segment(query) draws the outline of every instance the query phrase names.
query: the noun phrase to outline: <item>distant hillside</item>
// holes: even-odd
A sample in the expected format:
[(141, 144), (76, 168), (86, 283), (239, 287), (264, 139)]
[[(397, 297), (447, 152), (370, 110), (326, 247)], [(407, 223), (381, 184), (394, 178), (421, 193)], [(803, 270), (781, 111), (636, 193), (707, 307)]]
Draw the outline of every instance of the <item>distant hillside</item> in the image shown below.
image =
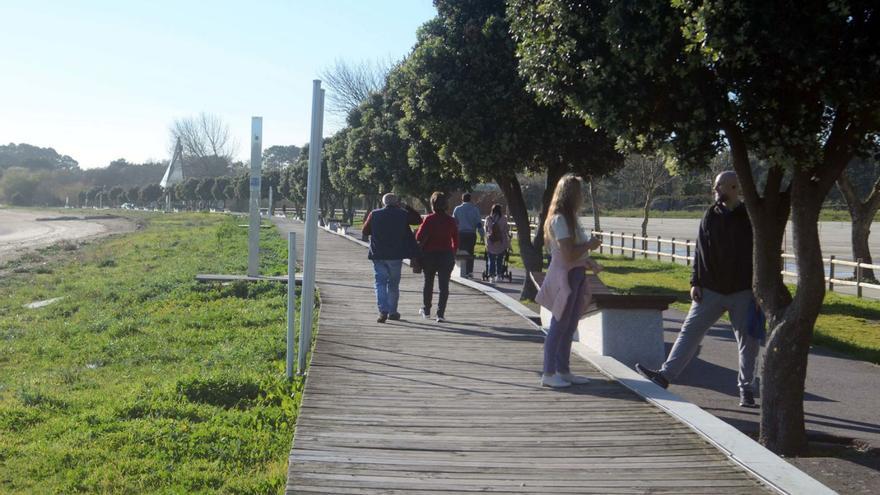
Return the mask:
[(0, 171), (14, 167), (18, 167), (35, 171), (48, 171), (61, 170), (70, 171), (79, 169), (78, 162), (67, 155), (61, 155), (52, 148), (42, 148), (24, 143), (20, 144), (11, 143), (7, 145), (0, 145)]

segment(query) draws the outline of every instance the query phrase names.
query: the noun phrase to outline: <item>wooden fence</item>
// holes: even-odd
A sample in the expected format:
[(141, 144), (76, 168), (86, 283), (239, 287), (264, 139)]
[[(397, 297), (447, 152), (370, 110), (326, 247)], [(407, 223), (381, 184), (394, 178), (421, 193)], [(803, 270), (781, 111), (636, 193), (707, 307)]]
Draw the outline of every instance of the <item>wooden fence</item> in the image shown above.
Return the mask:
[[(601, 235), (604, 241), (599, 250), (602, 253), (615, 254), (625, 256), (629, 256), (634, 260), (639, 254), (644, 258), (655, 258), (659, 261), (669, 261), (673, 262), (682, 261), (689, 266), (693, 262), (696, 243), (690, 240), (663, 239), (659, 236), (655, 237), (645, 237), (633, 234), (597, 231), (592, 231), (592, 235)], [(870, 283), (864, 280), (863, 270), (867, 269), (880, 270), (880, 265), (864, 263), (859, 260), (855, 261), (841, 260), (832, 255), (828, 258), (823, 258), (829, 291), (834, 291), (836, 286), (855, 287), (857, 297), (863, 297), (863, 289), (871, 289), (880, 291), (880, 284)], [(788, 269), (795, 259), (794, 255), (782, 252), (781, 255), (784, 268), (781, 273), (786, 276), (796, 277), (797, 273)], [(852, 269), (853, 276), (849, 279), (836, 278), (836, 273), (840, 273), (835, 267), (846, 267)], [(652, 245), (656, 249), (649, 249)]]

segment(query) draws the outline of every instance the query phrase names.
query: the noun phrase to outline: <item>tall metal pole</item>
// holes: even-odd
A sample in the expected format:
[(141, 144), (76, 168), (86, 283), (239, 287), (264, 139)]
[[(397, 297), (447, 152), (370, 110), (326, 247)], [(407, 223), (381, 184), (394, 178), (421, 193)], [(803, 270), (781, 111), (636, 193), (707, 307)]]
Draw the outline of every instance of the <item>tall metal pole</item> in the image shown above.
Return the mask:
[(295, 324), (295, 288), (296, 280), (295, 276), (296, 268), (296, 233), (290, 232), (288, 236), (288, 249), (287, 314), (287, 333), (286, 372), (287, 378), (292, 378), (294, 370)]
[(303, 271), (303, 280), (300, 299), (301, 303), (300, 314), (300, 344), (298, 358), (298, 371), (301, 375), (305, 369), (305, 362), (307, 353), (310, 348), (312, 320), (314, 304), (314, 298), (317, 234), (317, 207), (319, 203), (321, 171), (322, 132), (323, 114), (323, 93), (320, 80), (313, 80), (313, 87), (311, 131), (309, 150), (309, 161), (306, 208), (304, 254)]
[(249, 216), (248, 251), (248, 276), (255, 277), (259, 275), (259, 255), (260, 217), (261, 171), (262, 118), (263, 117), (252, 117), (251, 152), (250, 183)]

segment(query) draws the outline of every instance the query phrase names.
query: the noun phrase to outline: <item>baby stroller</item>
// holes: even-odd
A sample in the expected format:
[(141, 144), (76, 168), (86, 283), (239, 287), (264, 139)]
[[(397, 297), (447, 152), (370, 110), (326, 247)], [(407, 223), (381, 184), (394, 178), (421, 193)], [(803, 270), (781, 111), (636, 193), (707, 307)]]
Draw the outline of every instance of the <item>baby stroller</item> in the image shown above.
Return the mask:
[[(500, 275), (496, 278), (500, 281), (506, 280), (512, 283), (512, 273), (509, 269), (509, 259), (511, 250), (507, 249), (502, 256), (499, 269)], [(490, 277), (488, 270), (489, 265), (488, 250), (485, 250), (483, 254), (483, 259), (485, 263), (485, 268), (482, 274), (482, 281), (489, 281)]]

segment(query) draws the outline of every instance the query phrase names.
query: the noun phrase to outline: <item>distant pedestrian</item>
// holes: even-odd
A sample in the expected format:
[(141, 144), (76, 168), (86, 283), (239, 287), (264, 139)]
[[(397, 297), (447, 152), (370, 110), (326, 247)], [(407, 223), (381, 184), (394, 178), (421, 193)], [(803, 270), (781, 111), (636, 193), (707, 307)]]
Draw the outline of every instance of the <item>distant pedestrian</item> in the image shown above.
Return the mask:
[(505, 254), (510, 247), (510, 236), (508, 223), (502, 205), (497, 203), (492, 206), (491, 214), (485, 219), (486, 245), (488, 264), (487, 271), (491, 283), (496, 283), (498, 278), (504, 275), (503, 271)]
[(710, 327), (727, 311), (732, 324), (739, 351), (739, 363), (738, 384), (741, 407), (756, 407), (753, 389), (755, 367), (763, 325), (760, 311), (755, 304), (751, 288), (752, 280), (752, 229), (745, 206), (740, 199), (736, 172), (726, 171), (717, 176), (713, 186), (716, 203), (706, 211), (700, 224), (691, 281), (692, 304), (669, 355), (659, 370), (652, 370), (638, 363), (634, 366), (638, 372), (663, 388), (667, 388), (670, 380), (675, 380), (698, 352), (700, 343)]
[(465, 277), (472, 277), (474, 263), (473, 258), (478, 233), (481, 241), (484, 241), (485, 234), (479, 209), (471, 201), (472, 197), (470, 193), (464, 193), (461, 198), (462, 203), (453, 210), (453, 215), (458, 225), (458, 233), (462, 249), (472, 257), (465, 262)]
[(587, 267), (597, 272), (602, 268), (589, 257), (589, 251), (599, 247), (601, 240), (595, 237), (590, 237), (587, 232), (578, 222), (577, 215), (581, 208), (583, 200), (581, 179), (568, 173), (560, 179), (555, 188), (549, 209), (544, 234), (551, 248), (551, 262), (543, 282), (535, 299), (537, 303), (551, 311), (553, 315), (544, 345), (544, 362), (541, 382), (543, 386), (558, 388), (590, 382), (587, 378), (572, 374), (570, 370), (570, 355), (573, 336), (581, 317), (587, 309), (590, 297), (586, 273)]
[(373, 262), (377, 303), (379, 315), (376, 322), (383, 323), (388, 319), (399, 320), (398, 305), (402, 260), (413, 256), (416, 251), (415, 239), (408, 224), (410, 215), (407, 210), (398, 207), (398, 198), (393, 194), (384, 194), (382, 201), (385, 207), (369, 212), (362, 229), (362, 236), (370, 238), (369, 259)]
[(445, 313), (448, 299), (451, 274), (455, 264), (455, 255), (459, 245), (459, 231), (454, 219), (447, 214), (448, 206), (447, 194), (440, 192), (434, 192), (431, 197), (432, 213), (425, 218), (416, 234), (416, 238), (422, 250), (422, 268), (424, 276), (423, 297), (423, 305), (419, 312), (423, 318), (430, 318), (431, 312), (434, 280), (436, 276), (439, 280), (439, 298), (436, 315), (436, 322), (445, 322)]

